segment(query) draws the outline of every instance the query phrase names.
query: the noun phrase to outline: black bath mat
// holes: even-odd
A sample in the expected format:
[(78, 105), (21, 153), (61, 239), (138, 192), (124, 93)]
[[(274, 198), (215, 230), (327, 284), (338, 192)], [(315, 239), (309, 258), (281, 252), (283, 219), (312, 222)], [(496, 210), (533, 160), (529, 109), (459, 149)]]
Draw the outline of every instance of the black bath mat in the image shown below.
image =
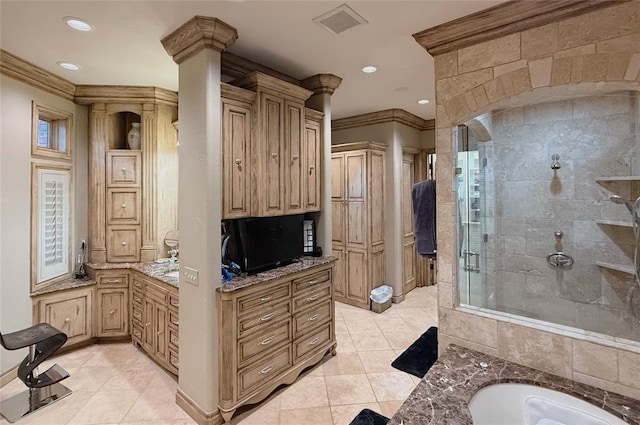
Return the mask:
[(411, 374), (417, 377), (422, 378), (437, 359), (438, 356), (437, 327), (431, 327), (423, 334), (406, 350), (397, 358), (391, 363), (392, 367)]
[(359, 412), (357, 416), (351, 421), (349, 425), (386, 425), (390, 419), (376, 412), (369, 409), (364, 409)]

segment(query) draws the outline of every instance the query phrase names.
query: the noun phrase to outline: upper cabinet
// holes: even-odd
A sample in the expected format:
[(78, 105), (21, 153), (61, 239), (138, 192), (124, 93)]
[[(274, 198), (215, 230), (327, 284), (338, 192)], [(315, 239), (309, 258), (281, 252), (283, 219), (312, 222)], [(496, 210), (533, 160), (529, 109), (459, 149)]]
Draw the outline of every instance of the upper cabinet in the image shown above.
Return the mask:
[[(305, 212), (307, 160), (306, 120), (304, 104), (312, 92), (301, 87), (258, 72), (255, 72), (233, 82), (234, 86), (245, 88), (257, 93), (253, 106), (254, 118), (252, 132), (251, 179), (253, 183), (251, 189), (250, 216), (268, 216), (301, 213)], [(223, 143), (226, 147), (230, 141), (224, 139)]]
[(165, 256), (163, 238), (167, 231), (177, 228), (178, 171), (177, 130), (172, 124), (177, 118), (177, 93), (152, 87), (95, 86), (77, 86), (75, 102), (90, 106), (89, 132), (89, 233), (90, 261), (95, 263), (116, 262), (146, 262)]
[(320, 211), (321, 179), (321, 162), (322, 142), (321, 125), (323, 113), (307, 108), (305, 111), (305, 139), (306, 161), (303, 165), (303, 173), (304, 207), (306, 212)]

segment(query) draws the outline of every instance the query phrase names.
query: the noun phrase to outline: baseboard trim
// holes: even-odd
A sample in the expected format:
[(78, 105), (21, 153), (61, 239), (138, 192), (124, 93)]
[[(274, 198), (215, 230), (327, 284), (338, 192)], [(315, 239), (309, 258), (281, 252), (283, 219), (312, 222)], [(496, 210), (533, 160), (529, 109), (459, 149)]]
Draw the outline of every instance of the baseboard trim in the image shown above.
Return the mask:
[(0, 376), (0, 388), (4, 387), (6, 385), (10, 382), (17, 377), (17, 370), (19, 365), (18, 364), (1, 375)]
[(404, 301), (405, 296), (404, 294), (400, 294), (402, 295), (392, 296), (392, 303), (400, 303), (403, 301)]
[(176, 394), (176, 404), (181, 408), (195, 421), (200, 425), (223, 425), (224, 421), (220, 413), (216, 408), (216, 412), (209, 413), (205, 412), (201, 407), (181, 390), (179, 387)]

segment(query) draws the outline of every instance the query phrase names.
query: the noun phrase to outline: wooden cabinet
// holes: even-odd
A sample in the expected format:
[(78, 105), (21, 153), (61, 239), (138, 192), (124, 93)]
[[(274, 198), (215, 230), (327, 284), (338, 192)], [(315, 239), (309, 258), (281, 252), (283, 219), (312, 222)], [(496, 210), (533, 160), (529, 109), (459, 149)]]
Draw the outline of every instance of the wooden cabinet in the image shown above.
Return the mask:
[(256, 98), (253, 109), (255, 117), (252, 129), (252, 145), (251, 168), (252, 172), (251, 203), (251, 216), (268, 216), (300, 213), (304, 212), (304, 177), (307, 160), (306, 155), (305, 130), (305, 111), (304, 102), (313, 93), (301, 87), (258, 72), (254, 72), (232, 83), (236, 86), (256, 92)]
[(384, 219), (385, 199), (384, 195), (385, 165), (385, 145), (369, 142), (332, 145), (332, 214), (333, 252), (343, 264), (335, 266), (340, 270), (339, 277), (341, 281), (336, 283), (336, 300), (368, 309), (370, 305), (369, 295), (372, 289), (384, 284), (385, 272), (384, 243)]
[(321, 207), (321, 173), (322, 143), (321, 124), (323, 113), (307, 108), (305, 111), (305, 135), (306, 161), (303, 167), (303, 186), (305, 201), (304, 207), (305, 212), (320, 211)]
[(178, 354), (179, 337), (178, 328), (179, 324), (178, 317), (178, 292), (176, 288), (133, 271), (132, 278), (131, 312), (132, 318), (132, 341), (140, 346), (165, 369), (177, 374), (179, 365)]
[(229, 292), (217, 291), (220, 353), (219, 360), (220, 381), (219, 386), (219, 409), (227, 424), (238, 407), (263, 400), (278, 386), (291, 383), (306, 368), (317, 363), (330, 351), (335, 355), (335, 321), (333, 289), (333, 264), (326, 264), (288, 275), (272, 281), (255, 285)]
[[(90, 262), (100, 264), (108, 262), (148, 262), (165, 255), (164, 236), (168, 231), (177, 228), (178, 164), (176, 128), (172, 124), (177, 118), (177, 93), (153, 87), (77, 86), (75, 102), (89, 106), (89, 191), (88, 195)], [(128, 149), (127, 134), (138, 122), (140, 126), (140, 149)]]
[(222, 105), (223, 157), (222, 163), (223, 171), (223, 190), (222, 194), (223, 202), (222, 216), (226, 219), (250, 216), (251, 186), (251, 125), (253, 117), (252, 106), (256, 93), (226, 84), (222, 84)]
[(34, 323), (40, 323), (45, 322), (66, 333), (68, 338), (65, 346), (73, 345), (93, 338), (93, 322), (92, 318), (93, 312), (92, 306), (93, 298), (93, 288), (79, 288), (79, 289), (40, 295), (34, 298)]
[(97, 284), (96, 291), (97, 302), (96, 319), (96, 337), (127, 337), (129, 333), (129, 274), (128, 270), (105, 270), (96, 272), (96, 280)]

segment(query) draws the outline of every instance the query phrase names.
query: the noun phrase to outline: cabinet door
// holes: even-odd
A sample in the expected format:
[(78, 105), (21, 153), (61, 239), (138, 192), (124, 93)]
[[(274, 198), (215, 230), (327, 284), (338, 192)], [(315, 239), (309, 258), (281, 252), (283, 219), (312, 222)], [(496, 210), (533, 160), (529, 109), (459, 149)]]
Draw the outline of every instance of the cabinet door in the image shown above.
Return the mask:
[(334, 246), (333, 249), (332, 255), (337, 258), (335, 265), (335, 273), (333, 279), (334, 290), (335, 296), (340, 297), (346, 297), (345, 288), (347, 285), (346, 278), (347, 280), (346, 269), (346, 256), (345, 251), (343, 246)]
[(305, 211), (320, 211), (320, 199), (321, 193), (320, 182), (321, 178), (320, 170), (321, 144), (320, 123), (316, 121), (307, 120), (305, 127), (306, 157), (306, 163), (303, 169), (304, 177), (304, 183), (303, 188), (305, 192)]
[(285, 174), (285, 213), (290, 214), (299, 213), (303, 212), (304, 203), (303, 188), (304, 179), (303, 174), (303, 158), (305, 158), (305, 152), (303, 140), (304, 136), (304, 104), (287, 101), (285, 101), (284, 110), (285, 114), (285, 118), (284, 122), (285, 126), (285, 157), (283, 163)]
[(167, 362), (168, 350), (168, 317), (167, 306), (155, 301), (154, 314), (154, 346), (155, 348), (154, 353), (159, 359), (165, 363)]
[(223, 99), (223, 213), (223, 218), (231, 218), (246, 217), (250, 215), (250, 174), (249, 159), (251, 131), (251, 105), (227, 99)]
[(155, 304), (154, 300), (145, 297), (143, 300), (143, 346), (146, 352), (151, 354), (155, 353), (155, 331), (154, 327), (155, 323)]
[(414, 155), (407, 153), (403, 154), (402, 173), (401, 211), (402, 217), (403, 257), (403, 294), (406, 294), (416, 287), (416, 260), (415, 241), (412, 196), (412, 189), (415, 179)]
[[(346, 200), (346, 245), (350, 247), (365, 248), (367, 243), (367, 227), (368, 223), (366, 209), (367, 184), (366, 175), (366, 152), (362, 151), (345, 154)], [(377, 208), (383, 209), (383, 205), (378, 205)]]
[(139, 189), (135, 188), (131, 189), (107, 189), (107, 224), (140, 224), (140, 202)]
[(139, 226), (107, 226), (107, 258), (109, 262), (138, 262), (139, 258), (141, 239)]
[(367, 256), (366, 252), (347, 249), (346, 256), (346, 267), (347, 285), (345, 289), (346, 297), (355, 304), (359, 305), (365, 308), (369, 309), (369, 294), (370, 290), (368, 282)]
[(98, 313), (97, 336), (101, 337), (116, 336), (126, 336), (128, 333), (128, 290), (124, 288), (114, 288), (110, 289), (102, 289), (97, 291), (98, 299)]
[(107, 181), (107, 186), (112, 187), (139, 186), (141, 181), (141, 156), (140, 152), (123, 151), (111, 151), (107, 152), (107, 165), (106, 169)]
[(284, 170), (281, 164), (284, 156), (284, 134), (283, 99), (263, 93), (261, 97), (262, 129), (262, 141), (261, 151), (263, 172), (258, 185), (265, 189), (258, 192), (261, 215), (284, 215)]
[(60, 293), (50, 296), (43, 297), (39, 302), (39, 313), (38, 322), (46, 322), (66, 334), (68, 338), (65, 345), (70, 345), (88, 339), (92, 337), (92, 289), (73, 291)]

